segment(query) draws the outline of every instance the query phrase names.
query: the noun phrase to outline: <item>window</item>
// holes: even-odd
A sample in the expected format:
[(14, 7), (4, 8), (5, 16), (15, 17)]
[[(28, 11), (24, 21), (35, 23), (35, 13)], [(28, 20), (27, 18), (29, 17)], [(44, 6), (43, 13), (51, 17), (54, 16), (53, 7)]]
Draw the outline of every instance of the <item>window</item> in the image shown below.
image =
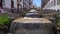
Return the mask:
[(60, 0), (57, 0), (57, 4), (60, 5)]

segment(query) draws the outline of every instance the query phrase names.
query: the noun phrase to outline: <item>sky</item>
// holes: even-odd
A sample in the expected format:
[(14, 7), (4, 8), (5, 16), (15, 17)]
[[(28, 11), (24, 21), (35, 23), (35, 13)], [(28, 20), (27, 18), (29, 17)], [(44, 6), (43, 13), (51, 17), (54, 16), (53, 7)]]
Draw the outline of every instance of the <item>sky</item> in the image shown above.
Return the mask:
[(41, 0), (33, 0), (33, 3), (37, 5), (38, 6), (36, 7), (41, 6)]

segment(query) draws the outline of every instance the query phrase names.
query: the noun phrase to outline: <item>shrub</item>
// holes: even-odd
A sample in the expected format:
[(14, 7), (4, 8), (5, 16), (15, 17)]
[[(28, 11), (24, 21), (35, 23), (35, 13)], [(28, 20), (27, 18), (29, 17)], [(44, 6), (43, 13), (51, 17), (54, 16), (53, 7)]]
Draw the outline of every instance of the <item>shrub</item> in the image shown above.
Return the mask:
[(57, 24), (60, 28), (60, 16), (58, 16), (57, 19)]
[(9, 25), (10, 19), (9, 21), (8, 15), (0, 15), (0, 26)]

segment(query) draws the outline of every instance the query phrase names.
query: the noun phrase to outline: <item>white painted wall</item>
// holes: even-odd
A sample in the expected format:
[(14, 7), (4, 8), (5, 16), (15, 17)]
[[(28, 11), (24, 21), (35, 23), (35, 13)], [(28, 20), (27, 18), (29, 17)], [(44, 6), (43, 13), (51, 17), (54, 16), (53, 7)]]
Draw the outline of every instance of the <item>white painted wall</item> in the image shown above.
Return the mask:
[(14, 7), (17, 8), (17, 0), (13, 0), (14, 2)]
[(11, 2), (10, 1), (12, 0), (4, 0), (5, 2), (5, 7), (10, 8), (11, 8)]
[[(11, 8), (11, 0), (4, 0), (5, 2), (5, 6), (3, 7)], [(13, 0), (14, 2), (14, 7), (17, 8), (17, 0)], [(21, 1), (23, 2), (23, 0)], [(21, 4), (23, 5), (23, 3)], [(21, 7), (23, 8), (23, 6)]]
[[(11, 0), (4, 0), (5, 2), (5, 7), (10, 8), (11, 8)], [(14, 7), (17, 8), (17, 0), (13, 0), (14, 2)]]
[(43, 9), (46, 9), (51, 7), (54, 6), (54, 0), (50, 0), (45, 6)]

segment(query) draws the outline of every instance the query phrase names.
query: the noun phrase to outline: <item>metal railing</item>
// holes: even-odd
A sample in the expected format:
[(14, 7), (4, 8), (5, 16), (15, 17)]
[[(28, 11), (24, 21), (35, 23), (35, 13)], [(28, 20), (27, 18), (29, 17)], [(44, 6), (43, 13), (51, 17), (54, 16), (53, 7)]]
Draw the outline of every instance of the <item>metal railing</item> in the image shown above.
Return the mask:
[(45, 6), (43, 9), (49, 8), (53, 6), (54, 6), (54, 0), (50, 0)]

